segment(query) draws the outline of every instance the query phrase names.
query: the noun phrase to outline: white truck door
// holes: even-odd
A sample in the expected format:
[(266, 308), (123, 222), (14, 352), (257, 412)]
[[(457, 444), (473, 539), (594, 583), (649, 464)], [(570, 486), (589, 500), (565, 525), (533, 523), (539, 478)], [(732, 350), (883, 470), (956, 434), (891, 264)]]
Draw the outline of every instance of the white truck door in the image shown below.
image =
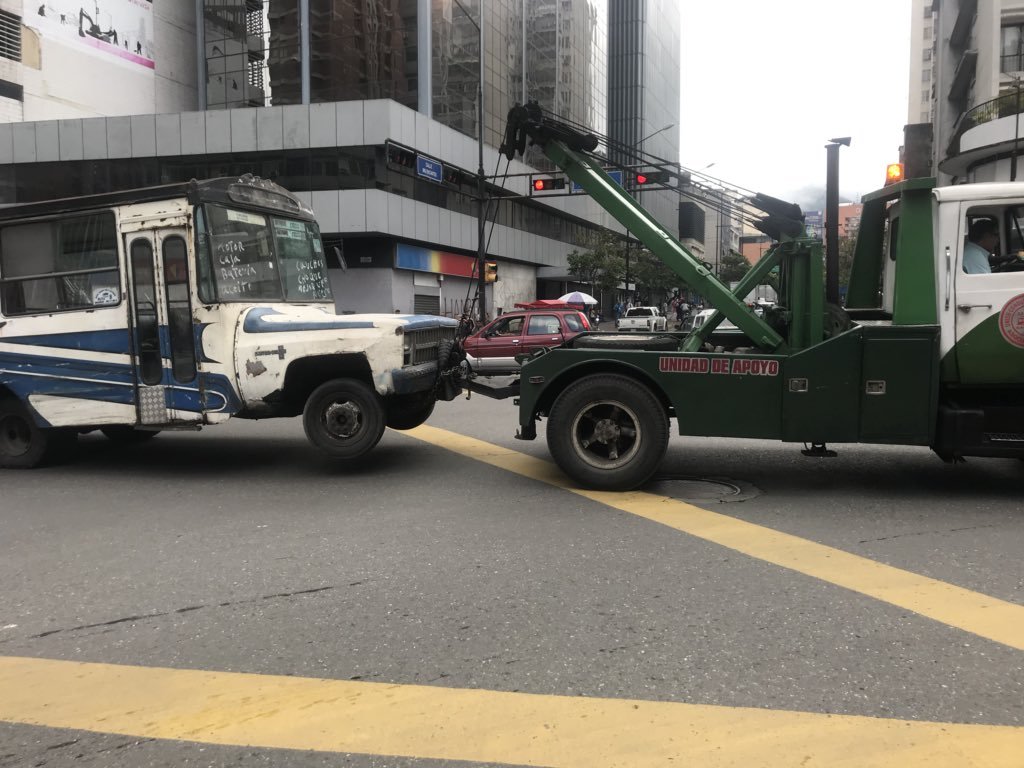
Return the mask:
[[(956, 256), (952, 268), (956, 359), (960, 382), (970, 384), (992, 384), (1024, 381), (1024, 271), (968, 273), (964, 265), (964, 251), (968, 231), (973, 221), (985, 218), (994, 220), (999, 228), (999, 242), (995, 253), (1004, 255), (1010, 247), (1014, 207), (1022, 207), (1001, 201), (998, 205), (973, 202), (960, 204), (959, 231), (954, 247)], [(940, 240), (940, 246), (950, 245)]]

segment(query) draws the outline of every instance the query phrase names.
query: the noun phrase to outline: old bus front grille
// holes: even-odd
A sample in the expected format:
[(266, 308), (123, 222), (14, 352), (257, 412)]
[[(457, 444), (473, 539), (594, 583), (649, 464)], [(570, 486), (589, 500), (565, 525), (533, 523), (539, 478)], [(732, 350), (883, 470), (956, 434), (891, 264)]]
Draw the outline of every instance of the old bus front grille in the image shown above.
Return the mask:
[(436, 362), (438, 358), (438, 348), (441, 340), (453, 340), (456, 329), (451, 327), (433, 328), (406, 331), (405, 336), (406, 350), (405, 354), (404, 365), (417, 365), (430, 362)]

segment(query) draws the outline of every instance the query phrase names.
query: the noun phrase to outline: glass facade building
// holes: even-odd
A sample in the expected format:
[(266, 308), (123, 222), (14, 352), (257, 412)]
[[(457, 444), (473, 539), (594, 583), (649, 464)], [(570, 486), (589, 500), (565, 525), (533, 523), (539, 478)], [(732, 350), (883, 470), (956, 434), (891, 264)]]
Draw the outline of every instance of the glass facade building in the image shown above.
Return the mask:
[[(477, 136), (477, 107), (481, 67), (480, 41), (483, 37), (485, 142), (495, 147), (500, 144), (508, 109), (515, 103), (535, 98), (546, 110), (605, 134), (607, 125), (606, 109), (608, 8), (606, 0), (326, 0), (204, 0), (203, 30), (206, 68), (206, 109), (303, 104), (303, 77), (308, 77), (309, 103), (386, 98), (425, 113), (439, 122), (471, 136)], [(429, 40), (429, 72), (421, 72), (420, 45)], [(308, 5), (308, 25), (303, 25), (302, 4)], [(421, 97), (420, 88), (429, 88), (429, 101)]]
[[(679, 151), (680, 89), (680, 13), (678, 0), (608, 0), (608, 134), (612, 141), (674, 164), (678, 163)], [(643, 191), (642, 204), (664, 225), (675, 229), (678, 222), (679, 198), (675, 191)], [(610, 159), (629, 164), (631, 160), (612, 151)]]

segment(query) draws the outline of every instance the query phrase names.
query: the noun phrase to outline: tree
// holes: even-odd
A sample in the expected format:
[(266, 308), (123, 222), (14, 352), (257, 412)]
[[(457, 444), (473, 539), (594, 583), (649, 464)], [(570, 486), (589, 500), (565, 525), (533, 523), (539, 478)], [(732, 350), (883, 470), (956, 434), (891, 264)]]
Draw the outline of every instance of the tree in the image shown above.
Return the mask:
[(574, 250), (568, 254), (567, 259), (570, 274), (576, 277), (579, 282), (591, 285), (595, 292), (604, 292), (614, 289), (623, 278), (625, 263), (625, 244), (616, 236), (606, 231), (594, 235), (582, 243), (583, 250)]
[(856, 236), (839, 238), (839, 278), (838, 282), (841, 287), (848, 287), (854, 256), (856, 241)]
[(649, 251), (642, 250), (634, 254), (634, 259), (630, 270), (631, 280), (636, 283), (639, 292), (653, 302), (655, 294), (665, 295), (671, 292), (681, 282), (679, 277), (658, 258)]
[(719, 277), (722, 282), (728, 284), (740, 281), (747, 273), (750, 269), (751, 265), (743, 255), (735, 251), (731, 250), (721, 258), (719, 270)]

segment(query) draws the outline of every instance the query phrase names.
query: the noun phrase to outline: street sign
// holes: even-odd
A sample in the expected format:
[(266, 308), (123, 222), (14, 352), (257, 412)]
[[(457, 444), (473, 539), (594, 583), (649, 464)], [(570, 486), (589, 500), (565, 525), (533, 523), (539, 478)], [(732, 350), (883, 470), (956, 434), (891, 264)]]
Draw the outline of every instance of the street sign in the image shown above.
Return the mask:
[(416, 170), (418, 176), (440, 183), (443, 179), (444, 169), (443, 164), (435, 160), (425, 157), (421, 155), (417, 155)]
[[(617, 169), (613, 169), (605, 171), (609, 177), (611, 177), (614, 182), (621, 187), (623, 184), (623, 174), (621, 170)], [(571, 192), (574, 194), (584, 193), (583, 187), (575, 182), (572, 183)]]

